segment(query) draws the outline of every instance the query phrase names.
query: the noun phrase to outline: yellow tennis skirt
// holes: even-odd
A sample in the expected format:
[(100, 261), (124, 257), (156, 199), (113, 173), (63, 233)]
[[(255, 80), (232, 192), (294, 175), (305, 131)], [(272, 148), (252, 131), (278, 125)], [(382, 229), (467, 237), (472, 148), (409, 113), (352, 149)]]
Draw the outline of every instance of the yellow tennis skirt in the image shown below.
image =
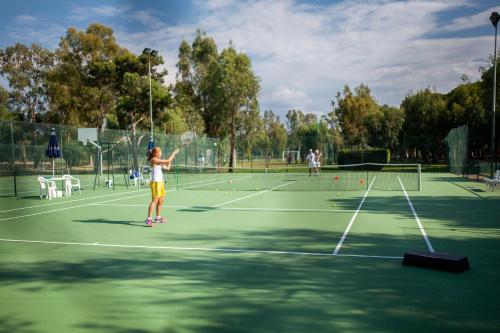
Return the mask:
[(165, 191), (164, 182), (150, 182), (151, 193), (153, 198), (162, 197), (166, 196), (165, 195)]

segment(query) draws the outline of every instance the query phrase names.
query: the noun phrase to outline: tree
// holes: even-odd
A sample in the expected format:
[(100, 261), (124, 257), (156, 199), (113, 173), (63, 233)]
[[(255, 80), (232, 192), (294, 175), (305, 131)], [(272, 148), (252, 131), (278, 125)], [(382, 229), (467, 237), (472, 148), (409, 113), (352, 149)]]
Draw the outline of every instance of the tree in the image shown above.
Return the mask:
[(0, 74), (6, 78), (11, 89), (9, 103), (14, 111), (22, 115), (22, 118), (30, 122), (35, 122), (38, 116), (44, 114), (48, 109), (48, 101), (46, 97), (46, 76), (48, 72), (52, 67), (54, 63), (53, 54), (49, 51), (36, 44), (32, 44), (30, 47), (19, 43), (13, 46), (0, 51)]
[(404, 112), (399, 108), (384, 105), (377, 108), (379, 109), (372, 113), (368, 114), (365, 120), (365, 125), (368, 131), (368, 138), (367, 142), (369, 146), (385, 148), (395, 148), (398, 143), (398, 138), (404, 122)]
[(412, 150), (411, 157), (414, 158), (427, 160), (435, 160), (444, 153), (443, 140), (446, 135), (452, 127), (448, 122), (448, 113), (446, 107), (446, 99), (444, 95), (435, 92), (429, 88), (407, 95), (400, 106), (404, 110), (405, 116), (405, 121), (403, 127), (403, 131), (406, 138), (406, 148)]
[(470, 152), (476, 155), (480, 155), (483, 147), (489, 146), (491, 138), (491, 131), (490, 127), (491, 121), (490, 114), (485, 108), (483, 101), (483, 92), (480, 81), (473, 83), (465, 83), (458, 86), (448, 93), (446, 97), (447, 98), (448, 120), (451, 128), (455, 128), (464, 125), (468, 125), (469, 129), (469, 142)]
[[(145, 57), (138, 57), (129, 53), (125, 53), (115, 59), (117, 67), (121, 68), (120, 74), (124, 74), (117, 77), (118, 88), (120, 93), (117, 101), (116, 112), (120, 123), (126, 125), (131, 131), (131, 138), (133, 158), (133, 165), (136, 170), (139, 167), (138, 162), (138, 146), (145, 135), (137, 135), (137, 130), (142, 129), (149, 130), (150, 119), (149, 104), (149, 79), (147, 75), (147, 61)], [(152, 70), (153, 74), (152, 85), (153, 117), (156, 123), (165, 125), (169, 120), (169, 116), (166, 111), (172, 102), (170, 90), (161, 84), (162, 73), (155, 73), (153, 66)], [(151, 65), (156, 65), (160, 60), (154, 60)], [(164, 130), (168, 130), (169, 126), (165, 126)]]
[(354, 89), (354, 94), (347, 84), (344, 88), (343, 94), (337, 93), (337, 107), (334, 109), (345, 140), (347, 144), (366, 146), (368, 139), (368, 128), (366, 122), (368, 118), (376, 119), (376, 114), (379, 110), (378, 105), (372, 96), (370, 90), (367, 85), (362, 84)]
[[(490, 65), (484, 68), (480, 68), (481, 72), (481, 78), (480, 83), (482, 95), (483, 104), (484, 108), (490, 112), (492, 112), (493, 92), (493, 79), (494, 69), (493, 58), (491, 55), (490, 60)], [(496, 103), (496, 110), (499, 110), (500, 104), (500, 99), (498, 95), (500, 91), (500, 56), (497, 57), (497, 65), (496, 90), (497, 94)], [(498, 54), (500, 55), (500, 50)]]
[(49, 76), (48, 90), (51, 103), (51, 118), (69, 124), (78, 125), (97, 126), (101, 131), (106, 128), (107, 115), (114, 112), (117, 101), (116, 80), (117, 71), (115, 57), (127, 51), (117, 44), (111, 28), (97, 23), (91, 25), (84, 31), (78, 31), (74, 28), (69, 28), (62, 38), (56, 51), (56, 66)]
[(207, 108), (214, 117), (207, 126), (213, 129), (217, 128), (217, 133), (219, 138), (229, 137), (230, 143), (230, 167), (235, 167), (235, 161), (236, 136), (242, 126), (242, 115), (253, 110), (258, 110), (258, 105), (257, 96), (260, 86), (257, 78), (251, 68), (251, 61), (245, 54), (239, 53), (230, 45), (227, 49), (223, 50), (216, 61), (209, 66), (207, 75), (204, 83), (208, 87), (206, 96), (208, 99)]
[(224, 88), (219, 95), (223, 97), (222, 101), (223, 111), (226, 121), (224, 125), (229, 135), (230, 141), (230, 167), (235, 167), (235, 162), (236, 133), (241, 126), (241, 117), (244, 112), (250, 112), (259, 109), (257, 95), (260, 89), (260, 84), (251, 67), (251, 62), (249, 57), (242, 53), (237, 53), (231, 44), (230, 47), (224, 50), (219, 58), (222, 63), (222, 83)]
[(173, 89), (174, 95), (174, 106), (176, 109), (176, 115), (180, 117), (176, 118), (177, 124), (182, 120), (186, 124), (182, 126), (198, 133), (203, 133), (205, 127), (203, 118), (201, 116), (201, 107), (199, 103), (200, 99), (196, 94), (195, 87), (195, 83), (193, 79), (193, 54), (191, 46), (186, 41), (182, 41), (179, 47), (179, 59), (177, 65), (176, 64), (178, 71), (176, 75), (177, 80)]
[[(489, 133), (487, 141), (483, 137), (480, 141), (486, 141), (487, 142), (488, 150), (488, 154), (490, 154), (491, 141), (492, 130), (491, 130), (493, 118), (493, 78), (494, 74), (493, 57), (490, 57), (490, 65), (486, 68), (481, 68), (482, 73), (480, 82), (482, 99), (484, 108), (486, 111), (489, 124), (488, 126), (489, 128), (484, 130), (483, 135), (486, 136), (486, 132)], [(496, 130), (495, 137), (497, 140), (495, 146), (497, 153), (500, 148), (498, 144), (498, 138), (500, 131), (500, 122), (499, 118), (500, 102), (500, 57), (497, 55), (497, 61), (496, 94), (497, 92), (496, 105), (495, 130)]]
[(287, 132), (285, 127), (283, 123), (281, 123), (280, 119), (272, 110), (268, 110), (264, 112), (263, 122), (265, 131), (269, 144), (267, 153), (270, 153), (275, 156), (280, 156), (281, 152), (286, 149), (287, 137)]
[(264, 125), (258, 109), (252, 109), (248, 110), (241, 111), (241, 125), (237, 134), (238, 149), (246, 156), (249, 158), (255, 150), (256, 148), (260, 148), (260, 153), (263, 153), (267, 151), (267, 138), (264, 129)]
[(298, 133), (300, 127), (304, 125), (305, 121), (305, 114), (300, 110), (292, 109), (287, 112), (286, 117), (286, 126), (288, 130), (288, 147), (295, 151), (296, 149), (300, 150), (301, 146), (300, 139)]
[(8, 108), (8, 104), (9, 94), (7, 90), (1, 86), (0, 87), (0, 120), (10, 120), (14, 119), (14, 114), (9, 111)]

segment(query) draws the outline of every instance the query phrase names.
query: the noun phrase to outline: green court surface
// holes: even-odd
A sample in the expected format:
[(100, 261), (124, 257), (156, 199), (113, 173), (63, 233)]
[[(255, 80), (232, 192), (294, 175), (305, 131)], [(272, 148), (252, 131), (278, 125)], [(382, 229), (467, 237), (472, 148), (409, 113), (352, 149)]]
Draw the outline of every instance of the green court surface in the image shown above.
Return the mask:
[[(148, 228), (143, 223), (150, 198), (149, 188), (92, 189), (88, 182), (81, 193), (68, 198), (41, 200), (37, 197), (0, 197), (0, 332), (169, 332), (491, 332), (500, 330), (500, 213), (500, 191), (487, 192), (484, 185), (444, 173), (423, 175), (421, 191), (407, 191), (408, 199), (403, 189), (387, 191), (369, 187), (377, 182), (376, 176), (368, 177), (368, 190), (339, 191), (329, 188), (295, 188), (297, 180), (286, 176), (281, 183), (252, 182), (252, 176), (244, 180), (248, 186), (239, 187), (225, 179), (202, 175), (185, 180), (181, 187), (169, 186), (164, 211), (169, 222)], [(468, 256), (472, 269), (460, 274), (402, 266), (402, 256), (409, 250), (429, 251), (431, 246), (436, 251)], [(221, 184), (208, 190), (207, 183)], [(36, 187), (28, 189), (38, 195)]]

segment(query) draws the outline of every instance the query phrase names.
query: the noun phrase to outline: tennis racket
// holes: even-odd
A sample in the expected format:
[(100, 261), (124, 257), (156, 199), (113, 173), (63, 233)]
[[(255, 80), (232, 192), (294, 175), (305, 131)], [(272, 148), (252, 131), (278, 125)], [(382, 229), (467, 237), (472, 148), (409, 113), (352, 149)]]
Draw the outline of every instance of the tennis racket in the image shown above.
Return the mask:
[(181, 144), (179, 147), (180, 148), (192, 143), (196, 137), (196, 135), (194, 132), (190, 131), (187, 131), (183, 133), (180, 138)]

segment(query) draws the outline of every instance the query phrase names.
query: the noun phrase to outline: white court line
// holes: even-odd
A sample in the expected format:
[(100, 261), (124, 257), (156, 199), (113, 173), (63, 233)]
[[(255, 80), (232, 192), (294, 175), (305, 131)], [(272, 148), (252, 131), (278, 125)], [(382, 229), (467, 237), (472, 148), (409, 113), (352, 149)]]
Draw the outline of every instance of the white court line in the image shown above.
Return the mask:
[[(40, 215), (54, 212), (84, 207), (99, 204), (97, 203), (89, 203), (70, 207), (66, 207), (47, 211), (29, 214), (0, 219), (0, 222), (3, 221), (32, 216)], [(144, 193), (138, 195), (113, 199), (100, 202), (101, 203), (111, 202), (119, 200), (123, 200), (137, 197), (142, 196), (148, 195), (148, 193)], [(219, 183), (223, 181), (226, 181), (226, 179), (222, 180), (219, 180), (215, 182), (210, 183), (206, 183), (190, 186), (185, 188), (190, 188), (207, 185), (212, 184)], [(172, 190), (170, 191), (176, 191), (174, 190), (176, 189)], [(140, 190), (143, 191), (147, 191), (145, 190)]]
[[(40, 212), (29, 214), (5, 218), (0, 219), (0, 221), (4, 221), (9, 220), (21, 218), (28, 217), (45, 214), (55, 212), (67, 210), (71, 209), (84, 207), (93, 205), (96, 203), (88, 203), (86, 204), (56, 209)], [(136, 197), (148, 195), (148, 193), (145, 193), (137, 195), (128, 197), (120, 198), (113, 199), (104, 201), (102, 202), (110, 202), (119, 200), (128, 199)]]
[(418, 225), (422, 235), (423, 236), (428, 248), (431, 253), (435, 252), (426, 233), (420, 220), (411, 202), (406, 190), (403, 185), (402, 181), (401, 180), (398, 175), (398, 180), (404, 193), (408, 203), (410, 207), (414, 217)]
[(338, 254), (334, 256), (347, 257), (351, 257), (370, 258), (375, 258), (392, 259), (403, 259), (403, 257), (401, 256), (385, 256), (371, 255), (353, 254)]
[(376, 178), (376, 175), (371, 182), (362, 199), (362, 200), (359, 205), (349, 223), (341, 238), (336, 247), (333, 253), (333, 255), (338, 255), (338, 253), (353, 224), (355, 219), (359, 212)]
[(291, 181), (293, 182), (288, 182), (288, 183), (273, 187), (273, 188), (262, 191), (249, 195), (239, 198), (225, 202), (222, 203), (211, 207), (215, 208), (220, 207), (227, 204), (245, 199), (251, 197), (265, 193), (278, 188), (288, 185), (295, 182), (296, 181)]
[[(206, 209), (230, 211), (255, 211), (288, 212), (345, 212), (350, 213), (355, 212), (355, 210), (331, 209), (325, 209), (303, 208), (281, 208), (247, 207), (224, 207), (215, 209), (211, 206), (197, 206), (175, 205), (165, 205), (162, 207), (169, 208), (183, 208), (202, 209)], [(116, 204), (96, 203), (95, 206), (102, 206), (125, 207), (148, 207), (148, 205), (138, 204), (133, 204), (129, 205), (123, 204)]]
[(124, 194), (128, 194), (141, 191), (147, 191), (145, 190), (136, 190), (132, 191), (129, 191), (117, 193), (103, 195), (91, 197), (72, 200), (55, 202), (44, 204), (17, 208), (4, 210), (0, 211), (0, 213), (3, 213), (12, 211), (21, 210), (40, 207), (50, 206), (54, 205), (65, 204), (73, 202), (88, 200), (98, 198), (120, 195)]
[[(144, 189), (142, 190), (138, 189), (134, 189), (136, 190), (132, 190), (118, 193), (108, 194), (91, 197), (72, 200), (54, 202), (50, 203), (31, 206), (4, 210), (0, 211), (0, 213), (3, 213), (12, 211), (21, 210), (40, 207), (56, 205), (65, 204), (73, 202), (81, 201), (99, 198), (118, 195), (134, 193), (145, 191), (149, 191), (149, 189)], [(201, 183), (206, 182), (212, 181), (214, 180), (207, 179), (205, 180), (198, 181), (186, 183), (186, 185)], [(168, 185), (167, 189), (175, 187), (177, 185)], [(226, 177), (228, 178), (224, 178), (224, 179), (228, 179), (231, 177)]]
[(110, 247), (118, 248), (143, 249), (169, 250), (182, 251), (195, 251), (216, 252), (235, 253), (258, 254), (272, 254), (295, 255), (311, 256), (340, 257), (378, 258), (379, 259), (401, 259), (401, 257), (385, 256), (361, 255), (350, 255), (346, 254), (338, 255), (333, 255), (329, 253), (302, 252), (294, 251), (282, 251), (266, 250), (244, 249), (214, 248), (190, 247), (153, 246), (138, 245), (113, 244), (94, 242), (95, 243), (75, 242), (45, 241), (37, 240), (0, 239), (0, 242), (4, 242), (27, 243), (61, 245), (76, 246)]

